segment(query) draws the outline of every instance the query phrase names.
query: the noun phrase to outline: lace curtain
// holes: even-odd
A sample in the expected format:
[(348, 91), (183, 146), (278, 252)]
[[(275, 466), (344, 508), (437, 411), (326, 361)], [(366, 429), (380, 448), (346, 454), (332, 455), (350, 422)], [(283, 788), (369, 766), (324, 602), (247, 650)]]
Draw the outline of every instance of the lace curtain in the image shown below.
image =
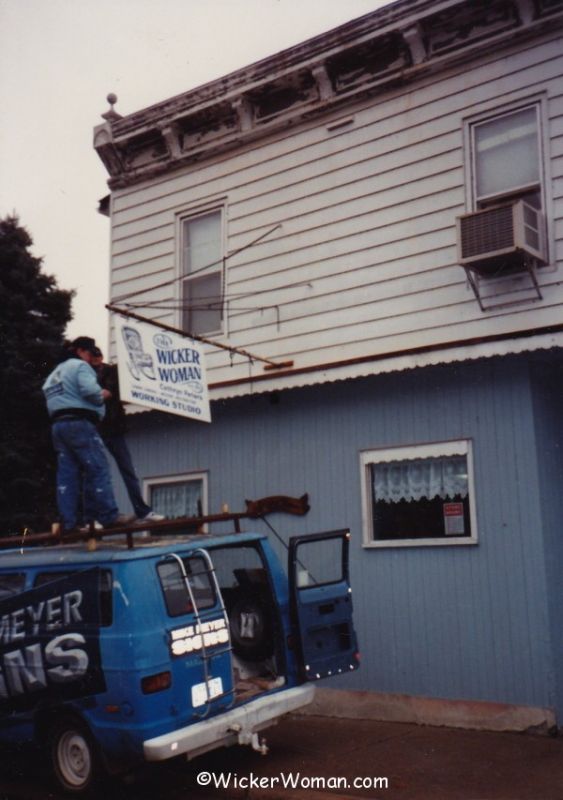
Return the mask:
[(198, 480), (151, 486), (151, 503), (154, 510), (170, 519), (186, 516), (195, 516), (199, 515), (198, 501), (202, 500), (202, 481)]
[(417, 501), (422, 498), (431, 499), (438, 497), (444, 499), (456, 496), (466, 497), (468, 492), (467, 459), (465, 455), (397, 461), (393, 462), (372, 464), (373, 487), (375, 501), (396, 502), (401, 500)]

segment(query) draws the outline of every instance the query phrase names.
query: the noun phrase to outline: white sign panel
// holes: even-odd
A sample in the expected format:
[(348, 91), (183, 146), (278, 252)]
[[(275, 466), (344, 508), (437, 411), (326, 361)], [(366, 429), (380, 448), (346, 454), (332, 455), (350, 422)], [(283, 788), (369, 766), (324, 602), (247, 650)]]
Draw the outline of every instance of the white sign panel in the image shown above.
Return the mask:
[(203, 349), (200, 343), (182, 335), (165, 331), (151, 325), (118, 316), (116, 320), (117, 350), (119, 370), (119, 380), (121, 400), (142, 406), (207, 422), (211, 422)]

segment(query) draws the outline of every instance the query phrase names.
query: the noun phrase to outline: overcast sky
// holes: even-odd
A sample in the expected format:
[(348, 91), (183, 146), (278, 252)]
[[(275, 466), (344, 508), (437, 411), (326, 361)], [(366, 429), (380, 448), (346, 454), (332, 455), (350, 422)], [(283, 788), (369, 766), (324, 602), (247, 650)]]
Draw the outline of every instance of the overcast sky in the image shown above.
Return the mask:
[(15, 211), (34, 240), (34, 254), (42, 257), (45, 272), (56, 275), (60, 288), (75, 289), (74, 318), (68, 330), (69, 336), (92, 335), (106, 348), (109, 257), (109, 220), (97, 214), (97, 201), (107, 193), (107, 173), (92, 147), (92, 130), (108, 107), (106, 96), (110, 91), (118, 95), (117, 111), (124, 115), (186, 91), (388, 4), (385, 0), (0, 0), (0, 213), (1, 218)]

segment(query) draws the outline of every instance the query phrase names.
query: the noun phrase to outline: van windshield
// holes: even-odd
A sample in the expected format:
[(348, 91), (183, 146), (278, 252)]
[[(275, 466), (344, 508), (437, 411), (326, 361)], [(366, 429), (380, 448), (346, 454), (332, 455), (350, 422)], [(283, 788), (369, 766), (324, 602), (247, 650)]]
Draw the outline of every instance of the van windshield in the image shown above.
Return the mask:
[(182, 560), (197, 609), (194, 609), (191, 598), (179, 565), (176, 560), (170, 560), (160, 563), (157, 568), (166, 606), (169, 616), (174, 617), (186, 614), (190, 614), (211, 608), (216, 604), (216, 598), (210, 574), (203, 558), (197, 556), (182, 558)]

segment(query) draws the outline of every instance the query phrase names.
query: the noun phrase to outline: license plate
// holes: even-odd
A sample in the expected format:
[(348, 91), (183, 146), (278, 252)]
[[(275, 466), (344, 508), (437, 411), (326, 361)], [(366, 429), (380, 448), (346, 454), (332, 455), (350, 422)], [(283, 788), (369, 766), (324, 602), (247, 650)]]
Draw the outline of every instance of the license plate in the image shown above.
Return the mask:
[(212, 699), (222, 694), (223, 692), (222, 678), (211, 678), (207, 683), (205, 682), (192, 686), (191, 691), (192, 707), (196, 708), (206, 704), (208, 699)]

